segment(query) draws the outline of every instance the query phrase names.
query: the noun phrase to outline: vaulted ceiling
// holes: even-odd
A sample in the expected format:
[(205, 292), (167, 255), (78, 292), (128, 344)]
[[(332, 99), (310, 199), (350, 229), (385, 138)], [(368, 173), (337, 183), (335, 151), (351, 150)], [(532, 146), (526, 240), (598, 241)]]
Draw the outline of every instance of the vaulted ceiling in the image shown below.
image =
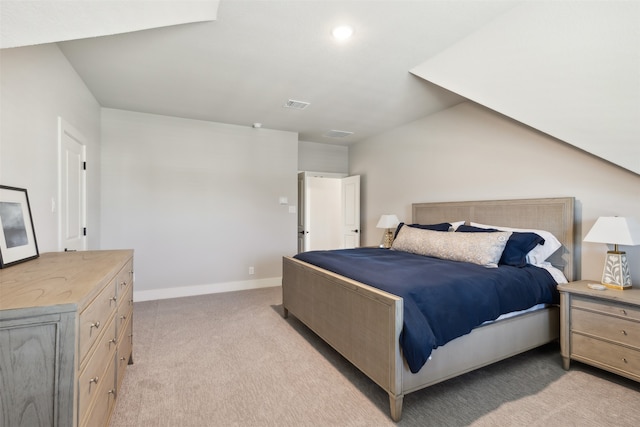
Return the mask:
[[(347, 145), (470, 99), (630, 170), (640, 174), (640, 5), (637, 1), (567, 1), (541, 2), (488, 0), (358, 1), (280, 0), (132, 2), (100, 2), (101, 8), (88, 8), (77, 1), (65, 2), (67, 10), (41, 6), (47, 2), (13, 2), (2, 0), (2, 48), (55, 41), (102, 106), (107, 107), (248, 126), (260, 122), (263, 127), (298, 132), (300, 140)], [(337, 43), (330, 35), (333, 26), (348, 23), (356, 32), (347, 42)], [(310, 103), (304, 110), (283, 107), (289, 99)], [(354, 133), (340, 138), (326, 136), (332, 129)]]

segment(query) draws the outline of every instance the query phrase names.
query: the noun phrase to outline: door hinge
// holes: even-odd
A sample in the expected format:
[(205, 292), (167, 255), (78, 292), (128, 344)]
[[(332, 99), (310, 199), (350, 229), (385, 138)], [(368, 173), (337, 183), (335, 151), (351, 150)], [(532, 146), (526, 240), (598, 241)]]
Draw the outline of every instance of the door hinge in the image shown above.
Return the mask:
[(83, 170), (87, 170), (86, 169), (87, 164), (85, 160), (83, 163)]
[(86, 236), (87, 234), (87, 229), (85, 226), (83, 229), (83, 236)]

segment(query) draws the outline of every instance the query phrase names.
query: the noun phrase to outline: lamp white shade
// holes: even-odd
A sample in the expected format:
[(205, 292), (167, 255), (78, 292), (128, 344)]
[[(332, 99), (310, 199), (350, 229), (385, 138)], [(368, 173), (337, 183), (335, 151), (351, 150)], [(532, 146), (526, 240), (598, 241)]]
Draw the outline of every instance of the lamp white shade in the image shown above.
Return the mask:
[(394, 214), (383, 214), (375, 227), (380, 228), (394, 228), (398, 226), (399, 222), (398, 217)]
[(613, 251), (608, 251), (606, 256), (601, 283), (606, 286), (611, 288), (624, 290), (632, 287), (630, 271), (627, 259), (626, 253), (622, 251), (618, 251), (618, 245), (627, 245), (631, 246), (640, 245), (640, 225), (633, 219), (621, 217), (599, 217), (591, 229), (584, 238), (584, 242), (592, 242), (599, 243), (614, 244), (615, 248)]
[(633, 218), (617, 217), (599, 217), (591, 229), (584, 238), (584, 242), (590, 242), (632, 246), (640, 245), (640, 225)]

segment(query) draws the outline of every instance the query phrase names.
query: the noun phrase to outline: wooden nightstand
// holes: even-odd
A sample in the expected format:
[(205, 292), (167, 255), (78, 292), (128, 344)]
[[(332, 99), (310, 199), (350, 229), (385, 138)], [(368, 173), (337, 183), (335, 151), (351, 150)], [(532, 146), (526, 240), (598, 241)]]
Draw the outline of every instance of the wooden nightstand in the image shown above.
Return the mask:
[(594, 290), (589, 288), (587, 284), (600, 284), (596, 281), (580, 281), (559, 285), (561, 304), (561, 349), (564, 369), (569, 369), (571, 359), (592, 365), (640, 382), (640, 287), (627, 290)]

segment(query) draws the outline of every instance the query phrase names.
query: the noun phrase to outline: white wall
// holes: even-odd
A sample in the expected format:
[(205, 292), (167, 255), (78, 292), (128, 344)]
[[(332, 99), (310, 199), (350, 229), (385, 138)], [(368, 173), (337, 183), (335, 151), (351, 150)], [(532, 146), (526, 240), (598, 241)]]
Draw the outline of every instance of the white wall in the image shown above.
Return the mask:
[(58, 251), (57, 210), (52, 212), (52, 202), (58, 205), (58, 115), (81, 133), (87, 142), (87, 159), (89, 167), (87, 172), (88, 232), (88, 245), (91, 250), (99, 247), (100, 209), (100, 155), (99, 148), (100, 126), (100, 106), (55, 44), (0, 50), (0, 184), (27, 189), (31, 207), (37, 242), (40, 252)]
[[(376, 245), (380, 237), (375, 225), (382, 213), (396, 213), (402, 221), (411, 220), (411, 203), (418, 202), (574, 196), (576, 200), (577, 230), (580, 242), (599, 216), (631, 216), (640, 221), (640, 176), (622, 168), (609, 163), (471, 102), (467, 102), (406, 125), (349, 147), (350, 173), (362, 175), (362, 211), (363, 245)], [(587, 279), (600, 279), (606, 250), (605, 244), (582, 243), (581, 277)], [(628, 254), (633, 283), (640, 284), (640, 247), (623, 247)]]
[[(102, 109), (102, 224), (102, 248), (131, 248), (135, 249), (136, 300), (151, 299), (255, 287), (279, 285), (281, 274), (281, 256), (296, 253), (296, 214), (289, 212), (289, 206), (297, 206), (297, 134), (293, 133), (108, 109)], [(288, 205), (279, 204), (281, 196), (288, 197)], [(254, 266), (255, 274), (249, 275), (249, 266)]]
[(348, 147), (344, 146), (330, 144), (326, 144), (304, 141), (299, 141), (298, 146), (298, 167), (299, 171), (327, 172), (336, 173), (348, 173), (349, 164), (348, 161)]

